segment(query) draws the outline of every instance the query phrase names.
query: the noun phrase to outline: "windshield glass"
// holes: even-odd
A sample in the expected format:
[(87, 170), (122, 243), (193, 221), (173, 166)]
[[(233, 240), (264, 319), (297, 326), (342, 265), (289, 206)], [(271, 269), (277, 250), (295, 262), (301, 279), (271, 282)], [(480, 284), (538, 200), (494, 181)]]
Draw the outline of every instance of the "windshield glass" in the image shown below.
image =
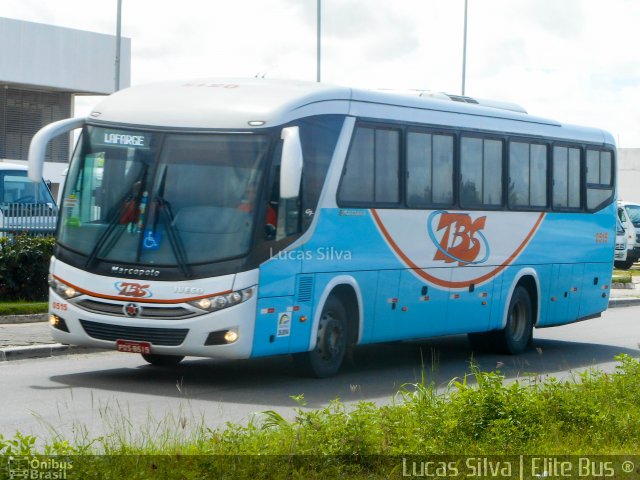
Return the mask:
[(213, 262), (246, 254), (250, 246), (255, 218), (253, 201), (259, 186), (269, 148), (269, 137), (265, 135), (241, 134), (168, 134), (119, 130), (90, 126), (85, 129), (73, 159), (65, 187), (58, 240), (60, 244), (87, 256), (87, 265), (97, 259), (101, 260), (160, 266), (179, 266), (186, 273), (190, 264)]
[(629, 217), (634, 226), (640, 228), (640, 206), (638, 205), (626, 205), (625, 207)]
[(0, 171), (0, 186), (1, 190), (0, 195), (0, 202), (4, 203), (43, 204), (54, 204), (53, 198), (43, 181), (36, 183), (28, 179), (27, 175), (27, 171), (16, 170)]

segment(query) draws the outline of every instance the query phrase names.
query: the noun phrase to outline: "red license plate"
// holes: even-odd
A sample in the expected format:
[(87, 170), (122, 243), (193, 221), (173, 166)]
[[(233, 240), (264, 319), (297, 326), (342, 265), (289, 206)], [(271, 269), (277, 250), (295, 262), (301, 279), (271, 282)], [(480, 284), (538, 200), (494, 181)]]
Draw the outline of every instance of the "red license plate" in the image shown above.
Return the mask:
[(147, 354), (151, 354), (151, 344), (148, 342), (140, 342), (117, 339), (116, 344), (117, 351), (129, 353)]

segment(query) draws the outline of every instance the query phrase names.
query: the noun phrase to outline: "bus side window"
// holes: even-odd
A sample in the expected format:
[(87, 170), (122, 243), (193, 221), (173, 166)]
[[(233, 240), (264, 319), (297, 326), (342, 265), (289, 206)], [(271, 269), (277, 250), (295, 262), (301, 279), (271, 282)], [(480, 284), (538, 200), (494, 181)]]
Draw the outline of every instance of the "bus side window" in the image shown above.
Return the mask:
[(597, 210), (607, 203), (613, 194), (613, 160), (611, 152), (591, 149), (587, 149), (586, 164), (587, 168), (586, 175), (586, 179), (587, 209), (591, 211)]

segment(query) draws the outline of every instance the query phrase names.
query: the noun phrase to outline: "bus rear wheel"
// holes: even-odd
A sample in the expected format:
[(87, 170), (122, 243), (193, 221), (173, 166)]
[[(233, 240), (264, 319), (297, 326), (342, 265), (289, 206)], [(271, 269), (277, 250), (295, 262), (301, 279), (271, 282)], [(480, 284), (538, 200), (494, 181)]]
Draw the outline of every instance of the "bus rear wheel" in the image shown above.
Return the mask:
[(533, 325), (531, 301), (528, 291), (523, 286), (517, 286), (513, 293), (509, 304), (507, 316), (507, 321), (504, 329), (492, 333), (493, 344), (496, 350), (501, 353), (514, 354), (518, 354), (524, 352), (530, 345), (532, 341), (533, 329)]
[(324, 378), (331, 377), (337, 374), (342, 365), (347, 347), (347, 316), (343, 303), (334, 295), (328, 297), (321, 313), (318, 328), (316, 344), (315, 348), (308, 352), (298, 353), (293, 356), (297, 369), (302, 375), (318, 378)]
[(144, 360), (150, 364), (156, 366), (174, 366), (180, 363), (184, 358), (184, 356), (165, 355), (153, 354), (141, 354)]

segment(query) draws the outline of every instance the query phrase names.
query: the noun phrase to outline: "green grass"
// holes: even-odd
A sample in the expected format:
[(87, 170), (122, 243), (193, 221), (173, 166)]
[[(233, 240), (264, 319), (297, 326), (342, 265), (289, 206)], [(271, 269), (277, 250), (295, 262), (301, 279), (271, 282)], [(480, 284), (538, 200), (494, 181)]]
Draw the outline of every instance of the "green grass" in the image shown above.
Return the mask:
[(632, 283), (634, 277), (640, 277), (640, 269), (634, 267), (628, 270), (624, 270), (614, 269), (612, 275), (612, 282), (617, 283)]
[(612, 283), (621, 283), (625, 284), (628, 283), (632, 283), (632, 275), (630, 272), (626, 272), (622, 271), (624, 272), (614, 272), (613, 276), (612, 277)]
[[(98, 438), (89, 438), (80, 428), (74, 441), (53, 433), (38, 448), (36, 438), (17, 434), (11, 439), (0, 437), (0, 455), (44, 454), (70, 455), (74, 463), (74, 478), (94, 478), (98, 470), (101, 478), (129, 478), (133, 467), (138, 478), (219, 478), (269, 478), (388, 477), (391, 468), (397, 469), (402, 456), (453, 455), (597, 455), (640, 455), (640, 361), (621, 354), (615, 373), (588, 371), (565, 381), (533, 377), (507, 383), (499, 372), (486, 373), (475, 370), (472, 375), (452, 380), (445, 392), (439, 392), (428, 382), (404, 385), (392, 405), (378, 406), (369, 401), (349, 407), (337, 399), (323, 409), (305, 409), (303, 395), (292, 397), (299, 405), (295, 419), (287, 420), (273, 410), (256, 415), (247, 425), (228, 424), (225, 429), (211, 430), (201, 421), (177, 412), (160, 422), (150, 418), (146, 425), (133, 425), (122, 411), (100, 412), (114, 420), (111, 431)], [(110, 455), (102, 457), (78, 456), (96, 453)]]
[(0, 302), (0, 316), (9, 315), (34, 314), (47, 313), (48, 309), (48, 302), (27, 302), (13, 301), (11, 302)]
[(640, 276), (640, 268), (634, 266), (631, 269), (627, 270), (614, 269), (613, 271), (613, 275), (614, 277), (621, 276)]

